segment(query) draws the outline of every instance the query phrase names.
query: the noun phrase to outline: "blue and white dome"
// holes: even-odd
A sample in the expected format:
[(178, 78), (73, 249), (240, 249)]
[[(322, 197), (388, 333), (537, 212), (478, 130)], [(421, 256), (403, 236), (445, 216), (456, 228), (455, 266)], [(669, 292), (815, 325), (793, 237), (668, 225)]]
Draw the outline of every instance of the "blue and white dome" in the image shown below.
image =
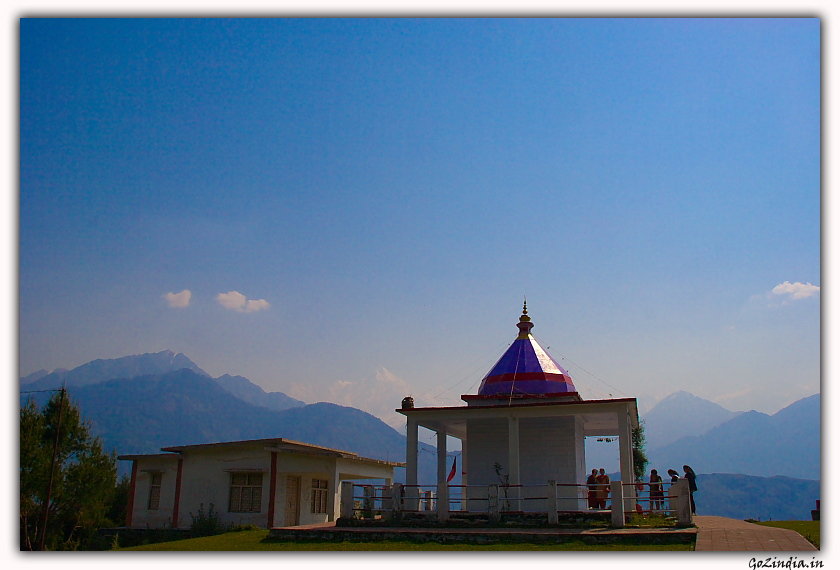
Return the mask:
[(509, 395), (513, 396), (534, 395), (546, 396), (576, 393), (576, 389), (568, 372), (555, 361), (539, 344), (530, 333), (533, 326), (527, 312), (527, 303), (523, 308), (523, 313), (517, 326), (520, 332), (517, 338), (499, 360), (482, 380), (478, 393), (479, 396), (488, 396)]

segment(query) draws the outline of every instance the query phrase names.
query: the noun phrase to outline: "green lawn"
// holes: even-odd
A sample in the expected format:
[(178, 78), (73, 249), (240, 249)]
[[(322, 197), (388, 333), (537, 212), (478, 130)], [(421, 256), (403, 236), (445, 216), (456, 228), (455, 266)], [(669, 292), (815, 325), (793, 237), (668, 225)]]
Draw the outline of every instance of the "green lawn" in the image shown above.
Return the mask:
[(820, 549), (820, 521), (767, 521), (765, 522), (754, 522), (754, 524), (789, 529), (793, 530), (799, 533), (810, 542), (815, 545), (816, 548)]
[(590, 544), (579, 541), (556, 544), (509, 543), (486, 545), (445, 545), (434, 543), (418, 543), (410, 541), (342, 542), (311, 541), (295, 542), (268, 539), (268, 530), (251, 530), (200, 538), (183, 540), (121, 549), (127, 551), (421, 551), (495, 551), (499, 550), (526, 551), (682, 551), (693, 550), (693, 544), (655, 545), (641, 545), (636, 543)]

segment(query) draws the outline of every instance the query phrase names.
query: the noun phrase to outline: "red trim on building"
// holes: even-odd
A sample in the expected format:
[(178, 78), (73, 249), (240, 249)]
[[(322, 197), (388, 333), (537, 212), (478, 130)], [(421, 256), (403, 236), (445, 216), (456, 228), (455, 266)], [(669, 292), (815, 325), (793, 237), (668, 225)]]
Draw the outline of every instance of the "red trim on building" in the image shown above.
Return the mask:
[(571, 378), (563, 374), (559, 373), (533, 372), (521, 372), (519, 373), (508, 373), (486, 377), (483, 382), (486, 384), (492, 384), (501, 382), (516, 381), (528, 381), (541, 380), (551, 382), (555, 382), (571, 384)]
[(271, 452), (270, 482), (268, 510), (267, 525), (269, 529), (274, 527), (275, 504), (276, 496), (277, 464), (277, 452)]
[(176, 479), (175, 496), (173, 508), (173, 513), (172, 528), (178, 528), (179, 508), (182, 475), (183, 457), (178, 459), (177, 475)]
[[(571, 391), (569, 392), (556, 392), (544, 394), (497, 394), (483, 395), (479, 394), (473, 395), (462, 395), (461, 397), (463, 401), (484, 400), (489, 400), (496, 399), (500, 400), (533, 399), (541, 399), (574, 396), (580, 396), (576, 391)], [(597, 402), (593, 400), (584, 401), (588, 403)], [(578, 401), (583, 402), (583, 400)], [(561, 402), (553, 402), (557, 403)]]
[(135, 499), (136, 485), (136, 481), (138, 469), (138, 460), (132, 460), (132, 468), (130, 482), (130, 486), (126, 518), (126, 526), (130, 528), (132, 523), (132, 519)]

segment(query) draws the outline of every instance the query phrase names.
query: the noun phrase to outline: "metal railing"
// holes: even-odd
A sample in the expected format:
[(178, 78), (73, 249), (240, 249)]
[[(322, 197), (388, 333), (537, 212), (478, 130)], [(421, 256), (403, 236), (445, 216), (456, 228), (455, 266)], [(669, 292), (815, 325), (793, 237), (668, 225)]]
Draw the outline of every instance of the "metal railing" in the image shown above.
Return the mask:
[(353, 491), (352, 496), (353, 511), (354, 515), (360, 514), (363, 519), (381, 517), (384, 512), (389, 514), (393, 512), (392, 492), (394, 487), (387, 485), (380, 485), (358, 484), (354, 483), (352, 486)]
[[(507, 514), (546, 513), (551, 510), (547, 485), (520, 485), (447, 485), (448, 496), (447, 501), (449, 513), (488, 514), (492, 511), (491, 504), (494, 498), (498, 512)], [(352, 483), (353, 514), (361, 513), (362, 518), (381, 516), (394, 512), (393, 494), (395, 486)], [(399, 485), (399, 511), (407, 513), (437, 513), (440, 498), (437, 485)], [(554, 510), (559, 513), (576, 513), (590, 511), (587, 499), (587, 484), (555, 483)]]
[[(445, 521), (452, 514), (459, 514), (488, 516), (491, 521), (499, 521), (504, 515), (521, 516), (547, 516), (548, 524), (558, 524), (560, 514), (610, 513), (611, 526), (624, 527), (627, 518), (635, 513), (653, 512), (675, 517), (679, 524), (691, 524), (688, 484), (681, 479), (674, 485), (662, 482), (662, 495), (655, 494), (651, 497), (649, 483), (624, 483), (617, 481), (611, 482), (609, 490), (584, 484), (547, 482), (543, 485), (400, 485), (378, 485), (358, 484), (348, 481), (342, 482), (341, 501), (341, 517), (366, 519), (391, 518), (402, 512), (433, 516)], [(599, 492), (598, 504), (593, 508), (589, 495), (592, 490)], [(437, 491), (445, 494), (446, 499), (443, 503)]]
[[(612, 526), (623, 527), (628, 517), (636, 513), (648, 514), (655, 513), (676, 518), (679, 524), (690, 524), (692, 519), (689, 502), (690, 496), (687, 481), (681, 479), (676, 483), (662, 482), (662, 495), (655, 492), (651, 497), (650, 483), (633, 483), (611, 482), (609, 490), (584, 484), (547, 482), (542, 485), (400, 485), (378, 485), (358, 484), (348, 481), (342, 482), (341, 499), (341, 517), (372, 519), (397, 516), (400, 512), (435, 516), (440, 520), (445, 520), (452, 514), (485, 515), (496, 522), (504, 515), (547, 516), (549, 524), (557, 524), (560, 514), (609, 513)], [(598, 504), (593, 507), (588, 494), (594, 490), (598, 492)], [(445, 500), (437, 495), (439, 491), (444, 493)]]
[[(674, 485), (669, 481), (663, 481), (659, 483), (641, 482), (621, 484), (624, 490), (623, 505), (625, 514), (654, 514), (675, 517), (678, 509), (677, 495), (671, 493), (670, 489)], [(658, 490), (652, 489), (654, 485), (658, 486)], [(632, 493), (627, 493), (628, 488)]]
[(438, 485), (402, 485), (403, 493), (402, 492), (402, 512), (420, 513), (427, 512), (436, 512), (438, 497), (436, 496)]

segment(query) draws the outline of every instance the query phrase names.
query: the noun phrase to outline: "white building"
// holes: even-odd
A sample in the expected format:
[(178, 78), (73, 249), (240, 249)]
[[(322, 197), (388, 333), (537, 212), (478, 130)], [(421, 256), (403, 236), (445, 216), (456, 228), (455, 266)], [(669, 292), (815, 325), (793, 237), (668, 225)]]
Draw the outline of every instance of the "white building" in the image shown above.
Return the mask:
[(191, 514), (197, 515), (202, 504), (206, 515), (212, 503), (224, 524), (252, 524), (266, 528), (311, 524), (332, 521), (338, 518), (340, 480), (384, 479), (388, 485), (393, 483), (394, 466), (403, 468), (404, 464), (360, 457), (354, 453), (278, 438), (163, 448), (161, 454), (145, 455), (122, 455), (119, 459), (133, 461), (127, 520), (129, 528), (189, 528), (192, 522)]
[[(506, 477), (513, 511), (541, 510), (542, 500), (527, 501), (528, 496), (545, 496), (547, 481), (556, 481), (562, 510), (581, 510), (586, 508), (585, 488), (565, 485), (585, 485), (586, 477), (584, 436), (617, 436), (619, 440), (621, 479), (623, 483), (633, 483), (632, 430), (640, 425), (635, 398), (584, 401), (578, 394), (568, 373), (541, 347), (530, 333), (533, 326), (525, 306), (518, 325), (519, 335), (482, 381), (478, 394), (461, 396), (468, 406), (448, 407), (408, 408), (396, 410), (407, 417), (406, 498), (416, 499), (418, 430), (421, 426), (437, 433), (438, 465), (437, 479), (438, 515), (446, 519), (449, 511), (449, 488), (447, 484), (446, 435), (460, 439), (462, 448), (462, 484), (467, 486), (466, 498), (487, 496), (486, 486), (501, 483), (500, 476)], [(469, 501), (462, 501), (461, 509), (470, 511)], [(407, 508), (417, 508), (415, 499)]]

